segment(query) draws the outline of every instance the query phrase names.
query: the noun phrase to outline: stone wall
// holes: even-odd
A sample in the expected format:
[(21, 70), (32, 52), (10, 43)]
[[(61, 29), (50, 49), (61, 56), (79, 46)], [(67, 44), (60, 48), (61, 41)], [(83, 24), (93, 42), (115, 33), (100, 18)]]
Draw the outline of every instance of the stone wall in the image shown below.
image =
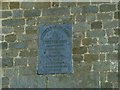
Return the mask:
[[(120, 5), (116, 2), (2, 2), (2, 11), (0, 11), (2, 14), (2, 27), (0, 27), (2, 31), (0, 35), (3, 38), (0, 38), (0, 43), (2, 50), (1, 61), (2, 59), (2, 70), (0, 71), (2, 78), (2, 88), (118, 88), (118, 47), (120, 31), (119, 25), (120, 13)], [(38, 55), (38, 31), (37, 27), (41, 24), (53, 24), (56, 23), (72, 23), (73, 29), (73, 66), (74, 72), (71, 74), (43, 75), (37, 75)]]

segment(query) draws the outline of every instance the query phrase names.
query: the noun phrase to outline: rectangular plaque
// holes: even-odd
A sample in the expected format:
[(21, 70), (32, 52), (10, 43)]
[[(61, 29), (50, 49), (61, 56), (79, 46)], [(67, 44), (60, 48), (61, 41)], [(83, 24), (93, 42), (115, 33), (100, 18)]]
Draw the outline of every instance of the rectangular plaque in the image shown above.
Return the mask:
[(38, 43), (39, 47), (39, 51), (38, 49), (39, 53), (38, 58), (39, 59), (38, 66), (38, 74), (54, 74), (67, 73), (71, 73), (72, 71), (72, 25), (70, 24), (55, 24), (57, 25), (40, 26), (39, 29), (39, 45)]

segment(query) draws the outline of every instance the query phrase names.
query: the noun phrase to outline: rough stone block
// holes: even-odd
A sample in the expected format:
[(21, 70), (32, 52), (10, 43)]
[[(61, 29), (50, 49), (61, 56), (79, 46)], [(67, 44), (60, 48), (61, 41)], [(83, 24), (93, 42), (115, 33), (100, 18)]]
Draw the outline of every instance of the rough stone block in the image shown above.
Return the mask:
[(116, 9), (116, 5), (114, 4), (102, 4), (100, 7), (100, 12), (106, 12), (115, 11)]
[(103, 26), (106, 30), (108, 27), (108, 29), (115, 28), (119, 26), (119, 21), (115, 20), (111, 21), (105, 21), (103, 22)]
[(76, 2), (60, 2), (60, 6), (63, 7), (75, 7), (76, 6)]
[(26, 44), (23, 42), (18, 42), (14, 43), (9, 43), (9, 48), (14, 49), (23, 49), (27, 48)]
[(13, 10), (13, 18), (22, 18), (23, 16), (23, 10)]
[(29, 53), (31, 53), (27, 50), (24, 50), (20, 51), (20, 52), (19, 56), (22, 57), (29, 57), (30, 56)]
[(111, 54), (107, 54), (107, 60), (114, 60), (112, 61), (117, 60), (118, 60), (118, 54), (116, 53), (109, 53)]
[(5, 67), (12, 67), (13, 65), (13, 58), (2, 58), (2, 65), (3, 69)]
[(35, 25), (35, 24), (37, 20), (34, 18), (29, 18), (26, 20), (26, 24), (29, 25)]
[(38, 36), (35, 34), (25, 34), (27, 35), (22, 34), (17, 36), (18, 41), (22, 41), (31, 40), (37, 40)]
[(87, 47), (81, 47), (77, 48), (73, 48), (73, 54), (83, 54), (87, 52)]
[(116, 19), (120, 19), (120, 11), (118, 11), (114, 13), (114, 18)]
[(109, 29), (111, 28), (107, 29), (106, 28), (106, 33), (108, 37), (113, 36), (114, 29)]
[(73, 31), (79, 31), (82, 32), (80, 31), (84, 32), (88, 30), (90, 30), (91, 26), (91, 25), (85, 22), (79, 22), (81, 23), (74, 24), (73, 29)]
[(116, 35), (120, 35), (120, 28), (116, 29), (114, 29), (114, 34)]
[(88, 46), (88, 52), (91, 53), (98, 53), (96, 54), (100, 53), (100, 49), (99, 45), (94, 45), (92, 46)]
[(71, 9), (71, 13), (74, 14), (78, 14), (82, 13), (82, 8), (78, 7), (72, 7)]
[(86, 20), (86, 16), (84, 15), (78, 15), (77, 13), (76, 17), (76, 21), (80, 23), (81, 22), (85, 22)]
[(104, 37), (105, 35), (105, 31), (103, 30), (97, 30), (93, 31), (88, 31), (87, 33), (87, 37)]
[(2, 2), (2, 10), (7, 10), (8, 8), (8, 4), (10, 3), (6, 2)]
[(16, 35), (14, 34), (10, 34), (5, 36), (5, 40), (8, 42), (15, 42), (16, 38)]
[(24, 26), (19, 26), (21, 27), (13, 27), (14, 31), (17, 35), (22, 34), (24, 31)]
[(84, 56), (84, 60), (87, 62), (93, 62), (98, 60), (99, 58), (97, 54), (85, 54)]
[(51, 2), (35, 2), (34, 6), (36, 10), (37, 9), (41, 9), (48, 8), (51, 6)]
[(102, 22), (98, 21), (97, 22), (93, 22), (91, 25), (91, 29), (101, 29), (102, 27)]
[(32, 2), (21, 2), (21, 8), (24, 9), (33, 9), (34, 3)]
[(7, 50), (2, 50), (2, 57), (9, 57), (10, 58), (17, 57), (18, 53), (18, 50), (14, 49), (7, 49), (9, 50), (5, 49)]
[(37, 17), (41, 15), (41, 10), (25, 10), (24, 13), (24, 17)]
[(9, 83), (9, 78), (7, 77), (2, 77), (2, 85), (8, 85)]
[(55, 7), (59, 7), (60, 5), (60, 3), (58, 2), (52, 2), (52, 5), (50, 6)]
[(74, 38), (73, 41), (73, 47), (80, 47), (81, 41), (80, 37), (78, 40), (78, 38)]
[(20, 76), (29, 75), (33, 75), (37, 74), (37, 71), (35, 66), (31, 66), (27, 67), (21, 67), (19, 68), (19, 72)]
[(91, 22), (90, 23), (95, 21), (96, 19), (96, 15), (92, 13), (91, 15), (91, 13), (86, 15), (87, 22)]
[(25, 20), (23, 19), (7, 19), (2, 21), (2, 26), (21, 26), (25, 24)]
[(99, 42), (98, 40), (99, 44), (105, 44), (109, 41), (108, 40), (106, 37), (103, 37), (99, 38)]
[(10, 9), (18, 9), (20, 4), (19, 2), (10, 2)]
[(117, 44), (118, 42), (118, 37), (109, 37), (108, 39), (108, 43), (113, 44)]
[(100, 52), (111, 52), (109, 53), (113, 52), (113, 46), (111, 45), (101, 45), (100, 48)]
[(102, 82), (101, 84), (101, 88), (113, 88), (113, 86), (111, 82)]
[(98, 7), (96, 6), (84, 6), (82, 12), (83, 13), (97, 13), (98, 11)]
[(8, 34), (14, 32), (14, 29), (12, 28), (5, 27), (3, 28), (2, 29), (2, 34)]
[(1, 42), (0, 44), (0, 48), (5, 49), (9, 48), (8, 47), (8, 43), (6, 42)]
[(85, 6), (89, 6), (90, 4), (90, 2), (77, 2), (77, 6), (81, 7)]
[(15, 66), (27, 66), (27, 58), (16, 58), (15, 61)]
[(85, 45), (89, 45), (97, 43), (97, 39), (95, 37), (94, 39), (90, 38), (85, 38), (82, 40), (82, 44)]
[(99, 61), (101, 62), (96, 62), (93, 64), (93, 68), (95, 72), (101, 72), (110, 71), (110, 62), (108, 61)]
[(16, 67), (14, 68), (6, 68), (5, 71), (5, 76), (9, 77), (10, 78), (15, 78), (13, 77), (18, 76), (18, 68)]
[(83, 61), (83, 56), (80, 54), (74, 54), (73, 57), (73, 61), (76, 62), (81, 63), (79, 62)]
[(28, 57), (28, 62), (27, 63), (31, 66), (36, 66), (38, 61), (37, 57), (30, 57), (29, 59)]
[(111, 20), (112, 18), (112, 13), (101, 13), (97, 14), (97, 19), (100, 20), (104, 20), (102, 21), (107, 20)]
[(105, 54), (101, 54), (99, 55), (100, 61), (105, 61)]
[(64, 15), (69, 15), (70, 13), (70, 12), (69, 8), (52, 8), (48, 9), (43, 9), (42, 15), (45, 16), (52, 16), (55, 15), (53, 16)]
[(119, 79), (118, 72), (109, 72), (108, 75), (108, 82), (114, 82), (112, 83), (117, 82), (118, 82), (118, 77)]
[(12, 12), (10, 11), (1, 11), (2, 17), (3, 18), (8, 18), (12, 16)]
[(38, 55), (38, 51), (34, 49), (31, 49), (29, 55), (29, 57), (37, 57)]

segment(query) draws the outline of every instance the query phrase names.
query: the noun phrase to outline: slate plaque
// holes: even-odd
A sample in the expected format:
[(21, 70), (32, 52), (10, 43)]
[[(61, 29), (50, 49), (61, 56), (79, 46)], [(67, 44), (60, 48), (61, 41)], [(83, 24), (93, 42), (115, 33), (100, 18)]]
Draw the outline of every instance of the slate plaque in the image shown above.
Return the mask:
[(56, 25), (40, 26), (39, 29), (39, 51), (38, 49), (39, 53), (38, 58), (39, 59), (38, 66), (38, 74), (54, 74), (67, 73), (71, 73), (72, 71), (72, 25), (70, 24), (56, 24)]

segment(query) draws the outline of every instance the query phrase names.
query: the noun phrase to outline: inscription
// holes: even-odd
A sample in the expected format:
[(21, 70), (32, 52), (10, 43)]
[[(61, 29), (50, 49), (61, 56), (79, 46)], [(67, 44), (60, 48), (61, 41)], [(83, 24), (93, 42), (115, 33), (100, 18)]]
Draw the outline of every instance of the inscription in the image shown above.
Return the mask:
[(56, 73), (54, 74), (61, 73), (71, 73), (72, 71), (72, 54), (71, 56), (72, 48), (72, 29), (71, 25), (67, 24), (64, 24), (60, 25), (56, 25), (44, 26), (40, 27), (39, 34), (39, 56), (38, 73), (41, 74), (49, 74)]

